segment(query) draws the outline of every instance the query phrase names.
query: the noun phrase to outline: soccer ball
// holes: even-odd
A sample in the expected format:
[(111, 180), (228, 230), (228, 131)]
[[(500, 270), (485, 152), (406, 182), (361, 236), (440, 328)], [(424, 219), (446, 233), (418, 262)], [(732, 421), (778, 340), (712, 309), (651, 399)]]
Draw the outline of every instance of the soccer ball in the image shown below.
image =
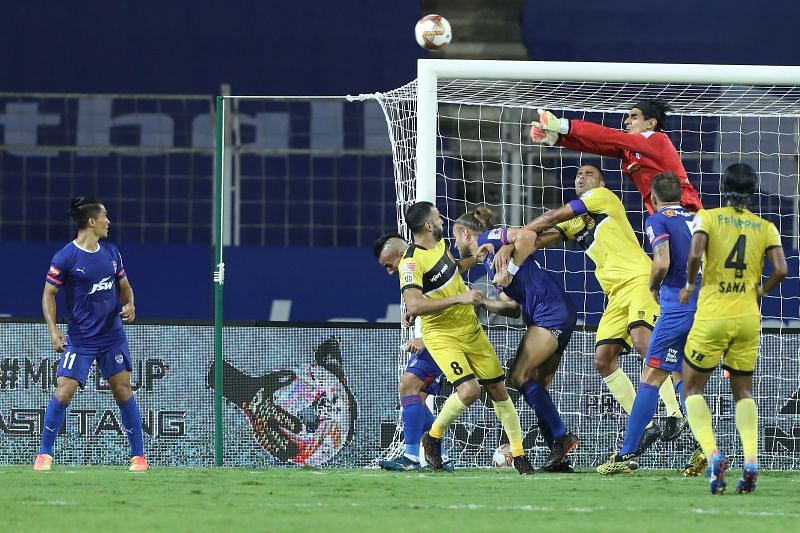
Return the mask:
[(449, 44), (452, 38), (451, 26), (445, 18), (439, 15), (432, 14), (425, 16), (418, 21), (415, 27), (415, 35), (417, 43), (422, 47), (431, 50), (438, 50)]
[(505, 467), (511, 467), (513, 464), (513, 458), (509, 444), (501, 444), (495, 451), (492, 457), (492, 466), (500, 468)]

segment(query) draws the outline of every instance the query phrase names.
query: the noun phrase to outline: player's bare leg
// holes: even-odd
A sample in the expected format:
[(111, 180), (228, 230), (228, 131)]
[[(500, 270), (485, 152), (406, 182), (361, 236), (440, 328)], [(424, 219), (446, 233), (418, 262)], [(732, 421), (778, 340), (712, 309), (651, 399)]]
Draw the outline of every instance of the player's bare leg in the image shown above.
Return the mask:
[(569, 452), (573, 450), (581, 441), (566, 428), (544, 383), (537, 379), (537, 369), (543, 366), (559, 349), (558, 341), (551, 331), (535, 326), (529, 326), (520, 343), (509, 377), (509, 382), (520, 391), (538, 416), (546, 425), (553, 440), (551, 451), (542, 468), (550, 471), (563, 462)]

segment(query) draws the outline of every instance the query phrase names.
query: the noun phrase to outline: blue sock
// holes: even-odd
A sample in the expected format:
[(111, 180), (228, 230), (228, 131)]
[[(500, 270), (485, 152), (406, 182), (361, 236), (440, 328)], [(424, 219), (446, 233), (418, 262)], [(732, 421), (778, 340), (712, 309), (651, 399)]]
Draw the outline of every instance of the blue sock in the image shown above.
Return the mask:
[(619, 453), (620, 456), (630, 453), (635, 453), (639, 446), (645, 428), (652, 419), (657, 409), (659, 397), (659, 387), (642, 382), (640, 383), (628, 422), (627, 429), (622, 448)]
[(143, 450), (143, 437), (141, 413), (133, 395), (127, 401), (118, 404), (121, 412), (122, 423), (129, 442), (131, 453), (131, 457), (144, 455)]
[(423, 403), (424, 407), (425, 407), (423, 415), (424, 415), (423, 429), (423, 433), (431, 428), (432, 424), (435, 419), (435, 417), (428, 407)]
[[(423, 432), (428, 431), (431, 427), (435, 417), (428, 407), (423, 402), (424, 408), (424, 417)], [(442, 440), (440, 448), (440, 452), (443, 458), (447, 459), (448, 455), (444, 443), (444, 438)]]
[(539, 420), (543, 419), (550, 430), (551, 438), (557, 439), (563, 437), (566, 433), (566, 428), (557, 409), (556, 408), (547, 389), (531, 380), (527, 380), (520, 388), (527, 402), (535, 411)]
[(54, 396), (50, 401), (46, 410), (42, 430), (42, 436), (40, 445), (39, 454), (47, 454), (52, 456), (54, 452), (54, 446), (55, 440), (64, 422), (68, 405), (61, 402)]
[(546, 444), (551, 450), (554, 442), (554, 440), (550, 428), (544, 419), (540, 409), (534, 407), (534, 411), (537, 417), (537, 423), (540, 433)]
[(687, 412), (686, 410), (685, 401), (685, 397), (683, 391), (683, 381), (681, 380), (675, 385), (675, 389), (678, 391), (680, 404), (683, 413), (685, 417)]
[(425, 412), (431, 413), (426, 406), (419, 395), (404, 396), (400, 398), (402, 409), (402, 416), (405, 445), (405, 453), (415, 457), (419, 457), (420, 440), (422, 436), (426, 419)]

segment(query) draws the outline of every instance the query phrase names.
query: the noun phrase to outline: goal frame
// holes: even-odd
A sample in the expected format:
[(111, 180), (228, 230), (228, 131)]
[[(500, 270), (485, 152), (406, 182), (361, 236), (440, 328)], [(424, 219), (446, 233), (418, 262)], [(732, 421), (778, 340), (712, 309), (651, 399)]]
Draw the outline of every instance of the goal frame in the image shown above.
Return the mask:
[(458, 79), (535, 80), (589, 82), (723, 84), (762, 85), (800, 85), (800, 66), (673, 64), (591, 62), (564, 62), (485, 60), (431, 59), (418, 59), (417, 91), (416, 200), (435, 203), (436, 195), (437, 122), (438, 110), (437, 85), (439, 79)]

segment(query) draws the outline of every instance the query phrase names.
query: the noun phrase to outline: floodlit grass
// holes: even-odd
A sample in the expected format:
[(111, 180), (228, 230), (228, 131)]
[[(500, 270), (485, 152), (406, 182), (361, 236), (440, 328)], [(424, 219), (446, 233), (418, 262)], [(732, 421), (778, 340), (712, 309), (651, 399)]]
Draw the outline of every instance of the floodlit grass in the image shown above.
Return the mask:
[(121, 467), (68, 467), (55, 465), (52, 473), (33, 472), (30, 467), (0, 467), (0, 514), (4, 531), (170, 531), (440, 531), (698, 531), (702, 530), (793, 531), (800, 517), (800, 473), (763, 472), (755, 495), (735, 495), (733, 490), (740, 471), (729, 471), (728, 495), (710, 496), (706, 478), (684, 478), (674, 471), (644, 470), (630, 476), (602, 477), (592, 471), (569, 474), (540, 474), (524, 478), (511, 469), (462, 469), (453, 474), (435, 473), (393, 473), (369, 469), (193, 469), (159, 468), (136, 475)]

